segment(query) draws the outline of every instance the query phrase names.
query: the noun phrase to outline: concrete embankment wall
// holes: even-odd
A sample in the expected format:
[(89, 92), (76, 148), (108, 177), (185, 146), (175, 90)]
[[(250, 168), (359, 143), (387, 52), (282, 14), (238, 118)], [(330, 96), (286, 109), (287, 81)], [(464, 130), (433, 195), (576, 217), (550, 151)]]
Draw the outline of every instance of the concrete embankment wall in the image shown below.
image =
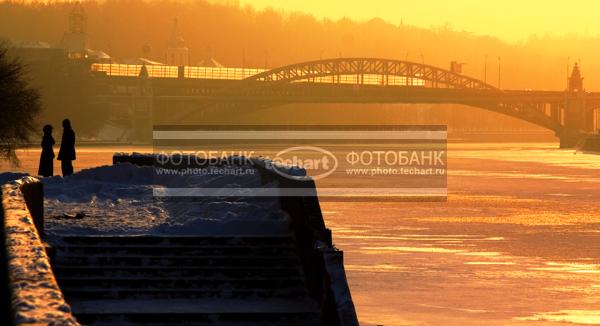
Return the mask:
[(2, 302), (6, 303), (3, 308), (3, 316), (2, 325), (79, 325), (71, 313), (70, 307), (65, 301), (56, 281), (40, 235), (43, 234), (43, 188), (40, 181), (31, 177), (26, 177), (1, 186), (0, 192), (2, 203), (2, 208), (0, 214), (2, 221), (2, 275), (3, 279)]
[[(310, 177), (289, 178), (282, 174), (274, 171), (269, 160), (262, 158), (248, 158), (249, 162), (239, 158), (223, 164), (244, 164), (249, 163), (258, 170), (261, 178), (261, 184), (265, 187), (274, 181), (278, 183), (281, 194), (279, 198), (282, 209), (288, 213), (291, 219), (291, 226), (297, 242), (297, 249), (303, 268), (309, 293), (320, 305), (324, 325), (333, 326), (358, 326), (358, 321), (345, 273), (343, 259), (343, 252), (333, 247), (331, 231), (325, 225), (314, 181)], [(191, 166), (183, 164), (176, 166), (159, 164), (153, 155), (118, 153), (113, 156), (113, 164), (128, 163), (144, 166), (154, 166), (173, 169), (194, 168), (199, 168), (211, 165), (208, 161), (198, 158), (186, 159), (182, 162), (191, 162)], [(298, 189), (303, 189), (302, 195), (290, 195), (285, 193), (292, 193)], [(305, 175), (305, 171), (296, 169), (295, 170)]]
[(309, 286), (309, 291), (314, 298), (322, 300), (321, 304), (323, 308), (323, 321), (324, 325), (358, 326), (358, 320), (346, 276), (343, 259), (343, 252), (334, 247), (331, 230), (326, 227), (320, 206), (317, 188), (313, 180), (302, 173), (305, 177), (291, 178), (284, 173), (277, 173), (268, 159), (252, 159), (261, 176), (262, 185), (270, 184), (273, 180), (278, 182), (281, 193), (286, 194), (286, 189), (290, 190), (303, 188), (307, 190), (303, 196), (292, 196), (282, 195), (280, 199), (282, 208), (292, 217), (292, 228), (299, 246), (298, 250)]

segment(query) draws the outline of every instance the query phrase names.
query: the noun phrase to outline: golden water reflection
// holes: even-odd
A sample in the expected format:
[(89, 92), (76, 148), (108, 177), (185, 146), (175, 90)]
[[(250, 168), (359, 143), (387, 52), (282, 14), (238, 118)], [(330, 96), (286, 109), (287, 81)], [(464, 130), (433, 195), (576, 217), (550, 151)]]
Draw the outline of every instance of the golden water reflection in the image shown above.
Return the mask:
[(366, 325), (518, 325), (599, 324), (600, 290), (600, 187), (600, 157), (591, 155), (574, 155), (572, 151), (557, 150), (552, 146), (535, 144), (481, 145), (449, 144), (448, 202), (442, 203), (412, 203), (408, 202), (352, 203), (322, 202), (326, 222), (333, 230), (335, 244), (345, 252), (346, 269), (360, 320)]
[(539, 321), (544, 321), (567, 322), (581, 324), (600, 324), (600, 310), (560, 310), (562, 311), (552, 312), (538, 313), (528, 317), (520, 317), (514, 318), (518, 320)]

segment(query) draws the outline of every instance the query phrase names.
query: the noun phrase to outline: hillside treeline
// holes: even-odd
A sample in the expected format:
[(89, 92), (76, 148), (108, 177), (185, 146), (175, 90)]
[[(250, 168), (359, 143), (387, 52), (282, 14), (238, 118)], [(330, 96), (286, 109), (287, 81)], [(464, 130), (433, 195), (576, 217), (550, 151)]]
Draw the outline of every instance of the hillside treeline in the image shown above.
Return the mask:
[[(248, 6), (227, 6), (202, 1), (142, 0), (108, 0), (100, 2), (89, 1), (83, 2), (88, 18), (88, 32), (92, 48), (104, 51), (117, 58), (125, 58), (145, 56), (158, 61), (164, 61), (164, 53), (171, 33), (174, 17), (178, 18), (182, 35), (190, 48), (192, 64), (212, 57), (227, 66), (271, 67), (313, 59), (343, 56), (362, 56), (407, 59), (448, 68), (450, 60), (465, 62), (464, 73), (484, 79), (485, 58), (487, 54), (487, 80), (494, 85), (498, 82), (498, 57), (501, 58), (501, 87), (520, 89), (563, 89), (565, 85), (567, 58), (572, 62), (581, 60), (587, 88), (600, 89), (600, 77), (592, 74), (600, 69), (600, 60), (596, 59), (600, 49), (600, 37), (570, 37), (531, 36), (524, 43), (508, 44), (489, 36), (478, 36), (443, 25), (426, 29), (376, 19), (358, 22), (347, 19), (335, 20), (320, 20), (303, 13), (283, 13), (272, 9), (256, 10)], [(68, 24), (68, 15), (74, 4), (62, 2), (34, 2), (11, 1), (0, 3), (0, 36), (14, 40), (40, 40), (59, 46)]]
[[(562, 90), (566, 87), (567, 64), (580, 60), (587, 90), (600, 89), (600, 62), (596, 55), (600, 50), (600, 38), (596, 36), (531, 36), (521, 43), (506, 43), (494, 37), (477, 35), (441, 24), (437, 27), (423, 28), (375, 19), (364, 21), (317, 19), (310, 15), (296, 12), (281, 12), (273, 9), (257, 10), (249, 6), (221, 5), (204, 1), (162, 0), (147, 1), (137, 0), (82, 1), (87, 17), (87, 32), (92, 49), (104, 51), (117, 60), (140, 57), (162, 62), (173, 29), (174, 19), (178, 19), (180, 32), (190, 50), (191, 65), (213, 58), (228, 67), (274, 67), (303, 61), (336, 57), (381, 57), (421, 62), (447, 68), (452, 60), (465, 63), (462, 71), (467, 75), (485, 80), (496, 86), (499, 80), (499, 57), (501, 88)], [(365, 105), (344, 107), (321, 105), (291, 105), (286, 107), (286, 112), (294, 111), (312, 115), (304, 118), (308, 121), (339, 122), (340, 115), (374, 123), (447, 123), (451, 129), (474, 130), (490, 130), (539, 129), (529, 124), (482, 110), (430, 105), (394, 106)], [(43, 41), (60, 48), (74, 4), (60, 1), (39, 2), (7, 1), (0, 3), (0, 38), (9, 40), (15, 43), (25, 41)], [(65, 116), (71, 116), (85, 125), (91, 136), (105, 123), (107, 113), (86, 107), (85, 101), (51, 91), (55, 84), (66, 85), (66, 82), (54, 82), (45, 90), (45, 110), (40, 120), (58, 122)], [(87, 117), (93, 112), (98, 116), (93, 119)]]

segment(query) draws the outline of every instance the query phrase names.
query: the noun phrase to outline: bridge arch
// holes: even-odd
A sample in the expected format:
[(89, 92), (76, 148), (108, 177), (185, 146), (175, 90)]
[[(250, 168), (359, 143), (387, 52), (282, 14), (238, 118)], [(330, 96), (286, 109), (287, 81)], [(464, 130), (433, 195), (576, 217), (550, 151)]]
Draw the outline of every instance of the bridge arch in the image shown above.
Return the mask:
[[(429, 65), (399, 60), (372, 58), (337, 58), (303, 62), (276, 68), (248, 77), (244, 81), (280, 82), (313, 81), (318, 78), (338, 76), (357, 76), (356, 84), (364, 84), (363, 76), (378, 76), (381, 85), (390, 85), (390, 77), (393, 81), (395, 77), (407, 78), (407, 86), (416, 86), (410, 81), (419, 80), (427, 81), (432, 88), (452, 88), (486, 90), (497, 90), (497, 88), (480, 80), (437, 67)], [(336, 78), (331, 78), (332, 83), (336, 82)]]
[[(553, 131), (558, 134), (564, 129), (560, 121), (544, 112), (543, 106), (544, 102), (522, 100), (522, 94), (516, 94), (512, 91), (505, 91), (477, 79), (434, 66), (399, 60), (372, 58), (335, 58), (297, 63), (268, 70), (249, 77), (236, 84), (218, 91), (215, 97), (227, 101), (235, 101), (259, 103), (263, 107), (293, 103), (326, 102), (349, 103), (434, 103), (461, 104), (502, 114), (526, 121)], [(401, 84), (389, 83), (394, 78), (402, 78), (422, 80), (428, 82), (422, 85), (409, 83)], [(362, 76), (376, 76), (376, 82), (369, 85), (382, 87), (359, 87), (365, 84)], [(323, 79), (337, 76), (355, 76), (342, 83), (334, 78)], [(411, 92), (393, 86), (410, 86)], [(328, 87), (335, 84), (345, 84), (351, 87)], [(409, 94), (420, 94), (416, 98)]]
[(497, 104), (489, 104), (479, 103), (475, 104), (471, 103), (458, 103), (476, 108), (494, 112), (509, 116), (520, 120), (525, 121), (543, 128), (553, 131), (556, 135), (560, 134), (563, 128), (560, 123), (544, 113), (528, 105), (510, 104), (499, 103)]

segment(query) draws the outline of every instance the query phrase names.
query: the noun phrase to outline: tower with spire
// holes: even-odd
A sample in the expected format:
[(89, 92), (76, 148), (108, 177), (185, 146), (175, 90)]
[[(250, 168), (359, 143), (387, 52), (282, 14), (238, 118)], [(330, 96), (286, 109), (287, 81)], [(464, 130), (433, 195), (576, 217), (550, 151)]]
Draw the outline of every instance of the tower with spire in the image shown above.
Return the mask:
[(568, 86), (565, 99), (565, 105), (562, 118), (563, 122), (563, 129), (559, 135), (561, 148), (572, 148), (581, 140), (584, 133), (593, 130), (593, 119), (590, 111), (586, 109), (586, 93), (583, 87), (583, 79), (579, 65), (575, 62), (571, 75), (568, 80)]
[(189, 50), (185, 43), (185, 40), (181, 37), (179, 27), (179, 23), (176, 17), (173, 22), (173, 27), (170, 39), (167, 48), (165, 61), (167, 65), (176, 66), (187, 66), (189, 63)]
[(581, 76), (581, 72), (577, 62), (574, 66), (572, 72), (572, 73), (569, 79), (569, 91), (574, 92), (579, 91), (583, 91), (583, 77)]
[(88, 43), (87, 28), (87, 18), (84, 9), (80, 2), (76, 2), (69, 16), (69, 22), (68, 29), (65, 33), (63, 39), (63, 46), (68, 57), (72, 59), (81, 59), (87, 56)]

